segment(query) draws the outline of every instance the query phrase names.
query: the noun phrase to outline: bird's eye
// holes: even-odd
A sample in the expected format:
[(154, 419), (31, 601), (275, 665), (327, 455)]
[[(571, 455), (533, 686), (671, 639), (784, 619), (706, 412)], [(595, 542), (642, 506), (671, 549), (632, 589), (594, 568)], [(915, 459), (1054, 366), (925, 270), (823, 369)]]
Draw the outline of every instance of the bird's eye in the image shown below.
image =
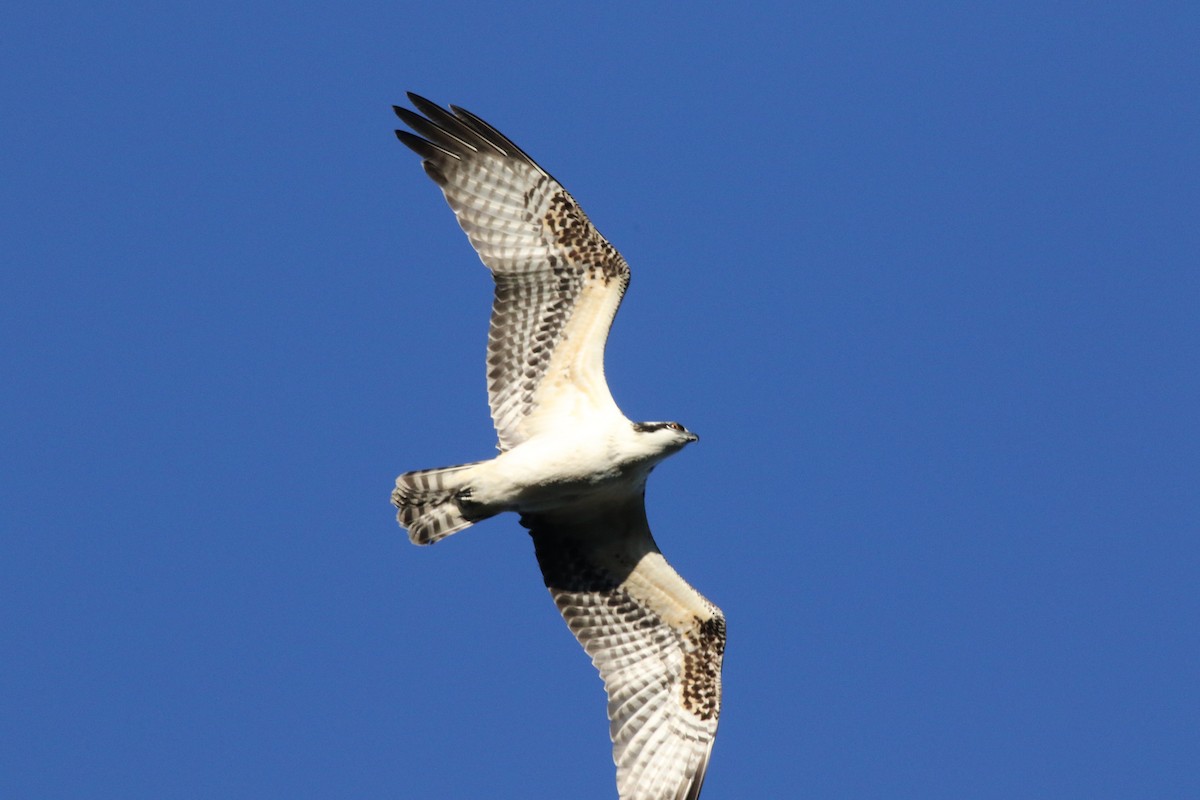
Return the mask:
[(676, 431), (681, 432), (684, 430), (683, 426), (676, 422), (671, 422), (669, 425), (670, 428)]

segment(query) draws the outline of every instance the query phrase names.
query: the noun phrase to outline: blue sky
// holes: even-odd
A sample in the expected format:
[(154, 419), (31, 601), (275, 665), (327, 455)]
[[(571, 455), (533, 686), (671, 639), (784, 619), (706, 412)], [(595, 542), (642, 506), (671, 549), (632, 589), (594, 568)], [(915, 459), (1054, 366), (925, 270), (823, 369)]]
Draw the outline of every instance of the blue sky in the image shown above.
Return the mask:
[(1187, 3), (624, 5), (357, 4), (352, 7), (209, 3), (33, 4), (8, 10), (0, 55), (0, 253), (0, 470), (0, 796), (18, 798), (611, 798), (615, 795), (600, 682), (545, 595), (527, 537), (512, 518), (496, 519), (427, 550), (408, 545), (387, 498), (397, 472), (488, 456), (493, 446), (482, 368), (491, 282), (415, 157), (393, 139), (391, 106), (411, 90), (474, 110), (510, 136), (566, 185), (635, 271), (608, 349), (613, 394), (632, 419), (679, 419), (703, 439), (656, 471), (647, 497), (651, 522), (670, 562), (728, 615), (725, 708), (704, 798), (1179, 798), (1200, 796), (1200, 500), (1200, 323), (1199, 14)]

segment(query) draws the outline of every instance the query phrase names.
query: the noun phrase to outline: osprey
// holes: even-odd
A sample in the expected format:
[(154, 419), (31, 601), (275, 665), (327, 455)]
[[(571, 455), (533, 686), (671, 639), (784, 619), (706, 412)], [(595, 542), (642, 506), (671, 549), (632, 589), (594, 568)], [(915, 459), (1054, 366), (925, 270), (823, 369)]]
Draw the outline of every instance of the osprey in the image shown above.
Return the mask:
[(515, 511), (531, 535), (545, 583), (568, 626), (591, 657), (605, 683), (620, 800), (693, 800), (699, 797), (718, 721), (726, 622), (720, 610), (685, 582), (664, 560), (649, 530), (644, 503), (646, 479), (657, 464), (698, 438), (677, 422), (630, 422), (614, 403), (603, 373), (603, 353), (609, 329), (629, 281), (629, 266), (560, 184), (511, 141), (474, 114), (452, 105), (448, 110), (410, 92), (409, 99), (420, 113), (394, 106), (395, 113), (415, 133), (396, 131), (398, 139), (422, 157), (425, 172), (436, 182), (496, 284), (487, 351), (488, 395), (500, 453), (490, 460), (401, 474), (391, 498), (413, 544), (427, 545), (501, 512)]

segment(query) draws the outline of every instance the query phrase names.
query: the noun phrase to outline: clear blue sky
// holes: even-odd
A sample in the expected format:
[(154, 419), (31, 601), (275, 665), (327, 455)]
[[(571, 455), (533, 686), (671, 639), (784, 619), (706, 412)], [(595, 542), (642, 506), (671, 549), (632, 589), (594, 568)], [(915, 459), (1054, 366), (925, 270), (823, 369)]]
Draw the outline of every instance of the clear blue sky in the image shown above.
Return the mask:
[(338, 6), (207, 3), (29, 3), (6, 10), (0, 65), (0, 355), (0, 796), (7, 798), (611, 798), (615, 795), (601, 684), (545, 594), (527, 537), (512, 518), (497, 518), (428, 550), (411, 547), (397, 525), (387, 496), (397, 472), (484, 457), (494, 451), (482, 370), (491, 283), (415, 156), (394, 140), (391, 106), (410, 89), (484, 116), (557, 175), (634, 267), (633, 283), (610, 340), (608, 374), (617, 400), (632, 419), (678, 419), (703, 438), (654, 473), (647, 503), (667, 558), (728, 615), (725, 708), (704, 798), (1194, 798), (1200, 795), (1200, 101), (1200, 14), (1191, 3), (846, 4), (493, 5), (459, 2)]

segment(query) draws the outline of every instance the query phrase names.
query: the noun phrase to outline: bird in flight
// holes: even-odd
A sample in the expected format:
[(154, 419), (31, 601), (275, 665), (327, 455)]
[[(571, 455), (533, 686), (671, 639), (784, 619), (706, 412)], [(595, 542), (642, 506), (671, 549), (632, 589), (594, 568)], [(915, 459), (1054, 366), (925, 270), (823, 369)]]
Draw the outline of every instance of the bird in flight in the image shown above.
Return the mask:
[(546, 586), (568, 626), (590, 656), (605, 684), (620, 800), (694, 800), (700, 795), (718, 722), (726, 620), (720, 610), (689, 585), (663, 558), (650, 531), (644, 504), (645, 484), (653, 467), (698, 438), (677, 422), (631, 422), (617, 407), (604, 377), (603, 358), (607, 335), (630, 279), (629, 266), (559, 183), (511, 141), (482, 119), (456, 105), (446, 109), (410, 92), (413, 110), (395, 106), (395, 113), (412, 131), (397, 130), (397, 138), (422, 158), (425, 172), (439, 187), (495, 283), (486, 361), (489, 402), (500, 453), (490, 460), (401, 474), (391, 497), (400, 521), (414, 544), (427, 545), (502, 512), (515, 512), (531, 536)]

